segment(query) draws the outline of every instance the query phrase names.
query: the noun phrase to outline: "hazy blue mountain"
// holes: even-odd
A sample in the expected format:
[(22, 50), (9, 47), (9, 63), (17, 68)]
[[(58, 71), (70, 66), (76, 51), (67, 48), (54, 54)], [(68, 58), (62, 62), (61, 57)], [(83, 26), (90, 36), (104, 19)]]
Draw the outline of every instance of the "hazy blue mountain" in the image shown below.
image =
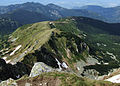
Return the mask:
[(88, 6), (83, 6), (78, 8), (85, 9), (92, 11), (99, 12), (104, 9), (103, 7), (95, 5), (86, 5)]
[(94, 12), (92, 12), (82, 9), (67, 9), (54, 4), (48, 4), (47, 6), (50, 8), (57, 10), (60, 14), (61, 13), (62, 18), (63, 17), (74, 16), (81, 16), (88, 17), (96, 19), (100, 19), (104, 21), (107, 20), (98, 14)]
[[(74, 18), (77, 22), (77, 26), (82, 30), (86, 32), (90, 32), (92, 34), (101, 33), (103, 33), (101, 34), (106, 33), (114, 35), (120, 35), (120, 30), (119, 26), (120, 28), (120, 23), (108, 23), (98, 20), (90, 18), (84, 17), (71, 17)], [(87, 28), (90, 27), (89, 29)]]
[(8, 13), (6, 12), (11, 12), (17, 9), (22, 9), (32, 12), (34, 12), (42, 14), (50, 18), (50, 19), (54, 19), (55, 20), (59, 18), (71, 16), (82, 16), (89, 17), (97, 19), (105, 20), (106, 19), (102, 17), (96, 13), (87, 11), (88, 10), (82, 10), (68, 9), (58, 6), (54, 4), (43, 5), (39, 3), (28, 2), (23, 4), (12, 5), (8, 6), (0, 7), (0, 13), (3, 14)]
[(30, 2), (26, 2), (28, 3), (20, 4), (5, 6), (1, 6), (0, 9), (0, 13), (1, 13), (0, 17), (10, 19), (19, 23), (20, 24), (29, 24), (37, 22), (44, 21), (55, 20), (61, 18), (73, 16), (82, 16), (91, 18), (100, 20), (110, 22), (120, 22), (120, 10), (119, 12), (120, 7), (109, 8), (105, 8), (98, 6), (90, 6), (92, 5), (81, 7), (81, 9), (67, 9), (54, 4), (43, 5), (39, 3)]
[(108, 8), (105, 8), (100, 6), (88, 5), (89, 6), (84, 6), (79, 9), (84, 9), (89, 11), (97, 13), (102, 16), (106, 18), (108, 22), (110, 22), (115, 23), (120, 22), (120, 6)]
[(20, 4), (5, 6), (0, 6), (0, 14), (4, 14), (10, 12), (11, 12), (18, 9), (22, 9), (32, 12), (41, 13), (39, 14), (44, 15), (50, 19), (47, 20), (52, 19), (57, 20), (55, 19), (71, 16), (81, 16), (88, 17), (101, 20), (104, 21), (115, 23), (120, 22), (120, 9), (119, 5), (118, 7), (105, 8), (100, 6), (89, 5), (81, 7), (74, 7), (73, 9), (69, 9), (61, 7), (57, 5), (50, 3), (52, 4), (45, 5), (38, 3), (30, 2), (26, 2), (28, 3)]
[(11, 12), (6, 13), (1, 15), (1, 17), (7, 18), (18, 22), (23, 25), (24, 24), (29, 24), (37, 22), (44, 21), (51, 20), (51, 19), (44, 15), (39, 13), (33, 12), (28, 11), (23, 9), (19, 9), (15, 10)]
[(18, 9), (23, 9), (31, 12), (35, 12), (40, 13), (44, 15), (55, 19), (61, 16), (58, 16), (61, 14), (58, 13), (57, 15), (57, 13), (54, 9), (50, 9), (52, 8), (46, 6), (39, 3), (27, 2), (28, 3), (20, 4), (19, 4), (7, 6), (0, 8), (1, 9), (0, 12), (2, 14), (9, 12), (11, 12)]

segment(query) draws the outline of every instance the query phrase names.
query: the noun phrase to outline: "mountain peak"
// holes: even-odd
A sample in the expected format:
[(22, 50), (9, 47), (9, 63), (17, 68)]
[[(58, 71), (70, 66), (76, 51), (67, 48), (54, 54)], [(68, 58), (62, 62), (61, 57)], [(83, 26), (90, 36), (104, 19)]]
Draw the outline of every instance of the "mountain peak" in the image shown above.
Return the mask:
[(27, 2), (22, 5), (36, 5), (45, 6), (43, 4), (35, 2)]
[(52, 3), (48, 3), (50, 4), (45, 5), (51, 8), (59, 10), (62, 10), (67, 9), (60, 6), (56, 5)]
[(92, 8), (98, 8), (96, 9), (100, 8), (104, 8), (102, 6), (94, 5), (88, 5), (80, 7), (83, 9)]
[(47, 6), (54, 6), (52, 5), (56, 6), (58, 6), (52, 3), (48, 3), (50, 4), (47, 4)]

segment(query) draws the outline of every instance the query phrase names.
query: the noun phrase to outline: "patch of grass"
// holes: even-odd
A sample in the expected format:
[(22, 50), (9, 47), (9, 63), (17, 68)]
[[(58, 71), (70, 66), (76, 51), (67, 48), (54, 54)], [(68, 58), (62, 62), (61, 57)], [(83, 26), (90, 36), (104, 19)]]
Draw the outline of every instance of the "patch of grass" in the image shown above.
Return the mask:
[[(58, 83), (57, 82), (58, 86), (119, 86), (120, 84), (115, 84), (105, 81), (90, 80), (90, 79), (79, 77), (77, 75), (63, 72), (62, 73), (60, 72), (49, 72), (47, 73), (43, 73), (38, 76), (31, 78), (27, 78), (23, 80), (28, 80), (28, 79), (32, 81), (39, 79), (41, 79), (41, 82), (45, 80), (48, 80), (49, 78), (52, 79), (52, 77), (55, 81), (55, 79), (59, 79), (62, 81)], [(20, 80), (16, 81), (19, 82), (19, 81)], [(48, 82), (50, 81), (45, 81)]]
[(14, 56), (9, 59), (15, 59), (13, 58), (20, 57), (18, 56), (26, 51), (28, 52), (26, 53), (31, 53), (38, 49), (44, 44), (48, 41), (52, 34), (52, 32), (56, 29), (50, 29), (49, 22), (47, 21), (45, 22), (41, 22), (33, 24), (27, 25), (25, 25), (19, 28), (12, 34), (12, 37), (13, 39), (16, 38), (18, 39), (14, 42), (14, 45), (19, 46), (17, 45), (22, 45), (22, 47), (18, 53)]

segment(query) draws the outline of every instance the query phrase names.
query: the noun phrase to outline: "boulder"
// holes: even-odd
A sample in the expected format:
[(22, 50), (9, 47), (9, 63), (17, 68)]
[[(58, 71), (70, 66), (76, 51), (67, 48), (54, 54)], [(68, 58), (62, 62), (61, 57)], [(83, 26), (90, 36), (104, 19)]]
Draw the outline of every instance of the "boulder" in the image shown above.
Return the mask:
[(34, 77), (41, 74), (41, 73), (46, 72), (52, 72), (56, 70), (48, 66), (42, 62), (38, 62), (36, 63), (35, 63), (31, 71), (30, 76), (30, 77)]

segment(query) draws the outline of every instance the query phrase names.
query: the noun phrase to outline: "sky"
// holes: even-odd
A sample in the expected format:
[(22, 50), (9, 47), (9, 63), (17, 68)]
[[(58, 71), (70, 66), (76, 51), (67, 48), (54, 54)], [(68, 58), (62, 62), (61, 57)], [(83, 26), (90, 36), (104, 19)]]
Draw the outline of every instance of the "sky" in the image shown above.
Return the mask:
[(111, 7), (120, 6), (120, 0), (1, 0), (0, 2), (0, 6), (2, 6), (14, 4), (19, 4), (27, 2), (37, 2), (47, 5), (45, 4), (53, 3), (57, 5), (61, 5), (60, 6), (68, 8), (79, 7), (86, 5), (97, 5), (105, 7)]

